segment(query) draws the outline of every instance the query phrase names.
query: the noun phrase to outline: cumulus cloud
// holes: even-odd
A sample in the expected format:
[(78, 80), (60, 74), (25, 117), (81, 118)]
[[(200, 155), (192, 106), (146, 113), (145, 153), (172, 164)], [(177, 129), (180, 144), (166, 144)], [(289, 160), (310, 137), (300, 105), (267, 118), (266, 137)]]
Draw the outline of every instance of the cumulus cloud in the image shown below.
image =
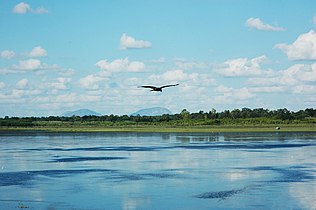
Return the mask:
[(6, 88), (4, 87), (6, 86), (4, 82), (0, 82), (0, 89)]
[(31, 8), (29, 4), (22, 2), (14, 6), (13, 11), (12, 9), (13, 13), (21, 14), (24, 14), (31, 11)]
[(251, 83), (257, 85), (281, 85), (290, 86), (308, 83), (311, 82), (316, 82), (316, 64), (310, 64), (312, 65), (304, 64), (295, 64), (285, 70), (280, 71), (272, 77), (260, 78), (253, 78), (251, 79)]
[(103, 97), (96, 95), (92, 95), (73, 93), (66, 93), (64, 94), (53, 95), (45, 96), (41, 95), (34, 98), (33, 98), (32, 102), (36, 103), (40, 103), (43, 105), (39, 105), (39, 107), (43, 107), (44, 109), (48, 109), (48, 107), (54, 109), (58, 109), (66, 107), (71, 107), (75, 105), (82, 105), (83, 102), (87, 103), (88, 102), (94, 102), (98, 101)]
[(34, 47), (29, 53), (28, 56), (31, 57), (44, 57), (48, 55), (45, 49), (40, 46), (36, 46), (38, 47)]
[(46, 83), (45, 86), (50, 87), (56, 90), (64, 90), (68, 89), (68, 85), (71, 80), (70, 78), (58, 77), (60, 78), (57, 78), (53, 81)]
[(312, 64), (295, 64), (284, 70), (276, 72), (273, 76), (252, 78), (249, 80), (249, 84), (253, 84), (257, 87), (251, 89), (255, 92), (279, 92), (289, 90), (293, 90), (294, 93), (311, 93), (315, 89), (312, 84), (316, 82), (316, 63)]
[(24, 2), (22, 2), (14, 6), (14, 8), (12, 10), (13, 13), (20, 14), (32, 13), (37, 14), (41, 14), (48, 13), (48, 10), (46, 8), (42, 7), (41, 7), (34, 9), (28, 4)]
[(197, 85), (204, 84), (213, 85), (215, 82), (215, 80), (211, 78), (206, 74), (191, 73), (187, 73), (180, 69), (175, 69), (177, 70), (170, 70), (165, 72), (161, 74), (154, 74), (149, 76), (147, 79), (153, 83), (157, 84), (161, 84), (163, 82), (172, 82), (176, 83), (181, 82), (188, 82), (192, 85)]
[(43, 63), (39, 60), (38, 59), (30, 58), (31, 59), (23, 60), (19, 61), (18, 64), (14, 64), (10, 67), (2, 68), (0, 70), (0, 74), (17, 73), (23, 73), (32, 71), (36, 71), (40, 73), (45, 70), (53, 70), (60, 69), (60, 67), (59, 66), (55, 64), (51, 65)]
[(108, 80), (108, 79), (97, 74), (92, 74), (94, 75), (89, 75), (85, 77), (80, 79), (79, 81), (79, 85), (84, 88), (90, 90), (96, 90), (100, 88), (100, 82)]
[(275, 86), (271, 86), (255, 87), (249, 88), (250, 91), (255, 93), (259, 92), (264, 93), (282, 92), (286, 91), (287, 89), (287, 87), (285, 86), (281, 86), (273, 85)]
[(101, 60), (96, 63), (96, 66), (105, 71), (110, 72), (108, 73), (123, 72), (139, 72), (145, 69), (145, 65), (143, 62), (135, 61), (130, 62), (128, 58), (123, 58), (125, 59), (117, 59), (111, 62), (110, 62), (106, 60)]
[(287, 56), (289, 60), (316, 60), (316, 34), (314, 30), (311, 30), (307, 33), (301, 34), (294, 42), (294, 43), (288, 45), (283, 43), (279, 44), (278, 43), (275, 47), (283, 51)]
[(5, 50), (0, 53), (1, 58), (8, 59), (10, 59), (14, 57), (15, 56), (15, 52), (10, 50)]
[(186, 73), (182, 70), (171, 70), (162, 74), (161, 78), (165, 81), (183, 81), (193, 79), (197, 77), (199, 75), (196, 73), (188, 74)]
[(120, 49), (124, 50), (129, 49), (138, 49), (147, 48), (151, 47), (152, 44), (148, 41), (141, 40), (137, 40), (134, 38), (124, 33), (122, 35), (120, 39)]
[(29, 60), (25, 60), (19, 61), (19, 64), (17, 65), (13, 65), (14, 68), (18, 70), (36, 70), (41, 68), (41, 61), (37, 59), (27, 59)]
[(314, 85), (297, 85), (299, 86), (295, 86), (293, 90), (294, 93), (301, 94), (316, 94), (316, 86)]
[(252, 93), (250, 89), (245, 87), (241, 88), (232, 88), (221, 85), (214, 90), (220, 95), (215, 96), (212, 101), (213, 103), (218, 104), (235, 104), (233, 105), (240, 104), (249, 103), (248, 100), (253, 99), (256, 95), (253, 93)]
[(26, 89), (12, 89), (9, 93), (5, 94), (4, 93), (0, 93), (0, 101), (4, 103), (8, 103), (23, 104), (26, 102), (26, 98), (28, 98), (34, 96), (39, 95), (43, 92), (41, 90), (37, 89), (30, 89), (24, 90)]
[(249, 76), (267, 74), (271, 73), (271, 70), (263, 70), (261, 66), (261, 64), (266, 63), (264, 62), (268, 61), (267, 57), (263, 55), (263, 56), (256, 57), (252, 59), (245, 58), (241, 58), (229, 60), (224, 62), (217, 70), (218, 73), (222, 75), (230, 77), (235, 76)]
[(216, 90), (217, 92), (225, 94), (224, 95), (224, 96), (233, 98), (234, 99), (245, 100), (254, 97), (254, 94), (250, 92), (250, 90), (249, 89), (244, 87), (245, 88), (236, 89), (238, 88), (231, 88), (221, 85), (216, 88)]
[(189, 61), (185, 59), (176, 59), (175, 63), (178, 68), (183, 69), (201, 69), (206, 68), (209, 66), (205, 63), (196, 61)]
[(296, 64), (292, 66), (283, 72), (283, 77), (287, 78), (291, 78), (293, 80), (304, 82), (316, 82), (316, 63), (310, 65), (306, 64)]
[(24, 78), (25, 79), (22, 79), (16, 83), (16, 87), (19, 89), (22, 89), (28, 86), (29, 83), (28, 79)]
[(59, 72), (59, 75), (63, 77), (70, 77), (76, 74), (76, 70), (72, 69), (63, 69), (63, 70)]
[(246, 26), (250, 28), (254, 28), (258, 30), (269, 31), (284, 31), (285, 29), (281, 27), (277, 26), (273, 26), (265, 23), (260, 19), (259, 18), (255, 18), (251, 17), (252, 18), (247, 19), (245, 25), (246, 23)]

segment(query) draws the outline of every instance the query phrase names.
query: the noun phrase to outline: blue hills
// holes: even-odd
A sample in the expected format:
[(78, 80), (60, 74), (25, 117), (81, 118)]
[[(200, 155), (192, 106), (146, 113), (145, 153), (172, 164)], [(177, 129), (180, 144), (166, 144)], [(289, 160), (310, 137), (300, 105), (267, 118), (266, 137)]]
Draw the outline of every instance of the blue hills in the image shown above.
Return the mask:
[(69, 111), (63, 114), (63, 116), (67, 117), (76, 116), (81, 116), (79, 117), (86, 116), (101, 116), (102, 114), (96, 112), (88, 109), (78, 109), (80, 110), (70, 111)]
[[(168, 114), (172, 115), (172, 112), (166, 108), (160, 107), (152, 107), (154, 108), (149, 108), (141, 109), (129, 115), (134, 116), (160, 116), (164, 114)], [(68, 111), (61, 116), (67, 117), (76, 116), (82, 117), (85, 116), (102, 116), (102, 114), (96, 112), (89, 109), (80, 109), (78, 110), (72, 111)]]
[(166, 108), (160, 107), (152, 107), (154, 108), (150, 108), (142, 109), (138, 111), (131, 114), (131, 116), (160, 116), (164, 114), (170, 114), (171, 116), (172, 112)]

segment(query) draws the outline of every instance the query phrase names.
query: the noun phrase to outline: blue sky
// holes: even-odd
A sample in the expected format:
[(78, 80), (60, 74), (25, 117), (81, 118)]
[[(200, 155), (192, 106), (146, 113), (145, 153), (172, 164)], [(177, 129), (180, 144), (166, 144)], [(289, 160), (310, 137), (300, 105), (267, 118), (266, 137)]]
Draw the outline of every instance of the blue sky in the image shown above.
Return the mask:
[[(159, 106), (168, 108), (175, 114), (185, 108), (191, 112), (208, 111), (214, 108), (219, 111), (244, 107), (276, 109), (287, 108), (293, 111), (308, 108), (316, 108), (316, 3), (312, 0), (290, 1), (237, 0), (159, 1), (132, 0), (54, 1), (10, 1), (0, 0), (0, 116), (38, 116), (61, 115), (67, 111), (86, 108), (105, 114), (129, 114), (140, 109)], [(147, 89), (138, 88), (139, 85), (163, 85), (179, 83), (177, 87), (167, 88), (161, 93), (151, 92)]]

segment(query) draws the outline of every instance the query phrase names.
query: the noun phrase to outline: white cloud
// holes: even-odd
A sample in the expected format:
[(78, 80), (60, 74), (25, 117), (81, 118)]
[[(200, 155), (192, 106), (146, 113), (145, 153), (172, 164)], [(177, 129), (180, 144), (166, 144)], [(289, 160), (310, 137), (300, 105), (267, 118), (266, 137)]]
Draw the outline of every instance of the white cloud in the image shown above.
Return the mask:
[(274, 47), (281, 49), (287, 56), (289, 60), (316, 60), (316, 34), (314, 30), (310, 30), (308, 33), (302, 34), (295, 40), (293, 44), (289, 44), (289, 45), (282, 43), (283, 44), (278, 44)]
[(124, 33), (121, 37), (120, 40), (120, 49), (124, 50), (129, 49), (138, 49), (147, 48), (151, 47), (151, 43), (148, 41), (141, 40), (137, 40), (134, 38)]
[(54, 101), (58, 103), (72, 103), (77, 101), (78, 99), (78, 98), (77, 94), (73, 93), (68, 93), (66, 94), (56, 95), (55, 97), (50, 100), (53, 101)]
[(45, 86), (50, 87), (56, 90), (64, 90), (68, 89), (68, 85), (71, 79), (70, 78), (58, 77), (60, 78), (56, 78), (54, 81), (46, 83)]
[(316, 82), (316, 63), (312, 64), (297, 64), (293, 65), (286, 69), (282, 71), (278, 71), (273, 75), (268, 77), (264, 77), (252, 78), (247, 83), (257, 86), (250, 89), (254, 92), (277, 92), (288, 91), (290, 90), (297, 94), (302, 93), (312, 93), (316, 94), (315, 87), (311, 84)]
[(316, 86), (314, 85), (297, 85), (299, 86), (295, 86), (293, 89), (293, 92), (297, 94), (311, 94), (316, 95)]
[(16, 98), (22, 100), (20, 99), (26, 98), (32, 96), (39, 95), (43, 92), (41, 90), (37, 89), (26, 90), (22, 89), (13, 89), (9, 95), (13, 98)]
[(271, 86), (255, 87), (249, 88), (250, 91), (255, 93), (259, 92), (264, 93), (282, 92), (283, 92), (287, 90), (287, 87), (285, 86), (278, 86), (274, 85), (276, 86)]
[(222, 66), (218, 68), (217, 72), (222, 75), (231, 77), (232, 76), (247, 76), (258, 75), (267, 74), (271, 73), (271, 70), (263, 70), (261, 66), (261, 64), (267, 61), (268, 60), (266, 56), (261, 56), (251, 59), (245, 58), (241, 58), (229, 60), (224, 62)]
[(215, 83), (214, 79), (210, 78), (209, 76), (205, 74), (191, 73), (187, 73), (180, 69), (176, 69), (178, 70), (171, 70), (167, 71), (162, 74), (154, 74), (149, 76), (148, 80), (156, 84), (160, 84), (163, 82), (172, 82), (176, 83), (181, 82), (190, 82), (191, 85), (195, 85), (206, 84), (211, 85)]
[(26, 102), (25, 101), (25, 100), (20, 97), (22, 96), (18, 96), (11, 94), (13, 93), (7, 94), (0, 92), (0, 102), (1, 104), (8, 103), (12, 103), (17, 104)]
[(18, 61), (20, 62), (18, 64), (14, 64), (10, 67), (2, 68), (0, 70), (0, 74), (19, 73), (23, 73), (31, 71), (37, 71), (38, 74), (41, 74), (45, 72), (43, 71), (50, 70), (57, 70), (61, 68), (59, 66), (55, 64), (51, 65), (45, 63), (41, 63), (41, 61), (37, 59), (31, 58), (30, 59)]
[(192, 79), (196, 78), (198, 74), (196, 73), (188, 74), (186, 73), (182, 70), (171, 70), (162, 74), (161, 78), (165, 81), (183, 81)]
[(76, 70), (72, 69), (66, 69), (62, 70), (60, 73), (59, 71), (59, 75), (63, 76), (64, 77), (70, 77), (76, 74)]
[(54, 109), (58, 109), (66, 107), (69, 107), (77, 105), (82, 105), (83, 103), (94, 102), (100, 101), (102, 97), (98, 95), (77, 94), (78, 93), (73, 93), (69, 93), (57, 95), (53, 95), (45, 96), (41, 95), (33, 98), (32, 101), (34, 103), (39, 103), (43, 104), (38, 106), (45, 108), (43, 109), (49, 109), (47, 108), (52, 107)]
[(176, 59), (176, 62), (175, 63), (178, 68), (183, 69), (201, 69), (206, 68), (209, 66), (206, 63), (194, 61), (190, 61), (183, 59)]
[(277, 77), (255, 77), (253, 78), (252, 78), (248, 80), (248, 84), (250, 84), (258, 86), (270, 86), (277, 85), (279, 83), (280, 85), (284, 85), (285, 84), (280, 84), (278, 81)]
[(27, 59), (29, 60), (25, 60), (19, 61), (19, 64), (17, 65), (13, 65), (14, 68), (18, 70), (36, 70), (41, 68), (41, 61), (37, 59)]
[(10, 59), (14, 57), (15, 56), (15, 52), (10, 50), (5, 50), (0, 53), (1, 58), (8, 59)]
[(28, 86), (29, 83), (27, 79), (25, 78), (23, 79), (22, 79), (19, 81), (18, 81), (16, 85), (18, 89), (23, 89)]
[(92, 95), (82, 94), (84, 95), (80, 95), (79, 98), (80, 101), (78, 102), (82, 101), (89, 102), (95, 102), (100, 101), (102, 97), (99, 95)]
[(281, 27), (277, 26), (273, 26), (265, 23), (260, 19), (259, 18), (255, 18), (251, 17), (252, 18), (247, 19), (246, 24), (246, 26), (250, 28), (254, 28), (259, 30), (270, 31), (284, 31), (285, 29)]
[(35, 47), (32, 49), (28, 55), (30, 57), (43, 57), (47, 56), (47, 53), (45, 49), (40, 46), (36, 46), (38, 47)]
[(29, 4), (22, 2), (14, 6), (13, 11), (15, 13), (20, 14), (24, 14), (31, 11), (31, 8)]
[(123, 72), (139, 72), (145, 69), (145, 64), (141, 62), (137, 61), (134, 61), (130, 62), (128, 58), (123, 58), (125, 59), (117, 59), (111, 62), (109, 62), (106, 60), (101, 60), (96, 63), (96, 66), (105, 71), (110, 72), (108, 73)]
[(299, 81), (306, 82), (316, 82), (316, 63), (310, 65), (304, 64), (296, 64), (283, 72), (284, 76), (287, 76)]
[(4, 82), (0, 82), (0, 89), (6, 88), (4, 87), (6, 86)]
[(215, 89), (216, 92), (220, 94), (220, 95), (215, 96), (211, 102), (211, 103), (215, 104), (219, 104), (223, 105), (232, 104), (236, 105), (237, 104), (242, 104), (246, 103), (249, 104), (248, 100), (249, 100), (255, 97), (256, 95), (251, 92), (251, 90), (245, 87), (241, 88), (231, 88), (221, 85)]
[(271, 78), (266, 78), (266, 84), (274, 84), (289, 85), (293, 85), (304, 84), (310, 82), (316, 82), (316, 63), (311, 65), (305, 64), (296, 64), (292, 66), (285, 70), (278, 72), (278, 73), (275, 77)]
[(107, 78), (101, 77), (101, 76), (97, 74), (92, 74), (94, 75), (89, 75), (85, 77), (80, 79), (79, 81), (79, 85), (84, 88), (90, 90), (96, 90), (100, 88), (99, 82), (100, 84), (100, 82), (108, 80)]
[(43, 14), (48, 13), (48, 10), (47, 9), (43, 7), (38, 7), (40, 8), (37, 8), (31, 11), (35, 14)]
[(42, 7), (41, 7), (34, 9), (28, 4), (23, 2), (20, 3), (14, 6), (14, 8), (12, 10), (13, 13), (20, 14), (25, 14), (31, 12), (29, 13), (40, 14), (48, 13), (48, 10), (46, 8)]

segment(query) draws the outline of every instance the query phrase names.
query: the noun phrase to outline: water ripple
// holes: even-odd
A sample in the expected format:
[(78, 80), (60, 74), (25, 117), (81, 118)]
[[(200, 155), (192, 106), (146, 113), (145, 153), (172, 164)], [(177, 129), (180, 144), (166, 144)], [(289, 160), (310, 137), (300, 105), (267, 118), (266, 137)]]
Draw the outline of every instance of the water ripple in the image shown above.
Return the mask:
[(108, 160), (117, 160), (128, 159), (125, 157), (72, 157), (68, 158), (62, 158), (54, 159), (48, 162), (76, 162), (91, 161)]
[(208, 192), (202, 193), (195, 196), (194, 197), (202, 199), (217, 199), (224, 200), (237, 194), (241, 193), (245, 191), (245, 188), (241, 188), (243, 189), (231, 190), (224, 191)]

